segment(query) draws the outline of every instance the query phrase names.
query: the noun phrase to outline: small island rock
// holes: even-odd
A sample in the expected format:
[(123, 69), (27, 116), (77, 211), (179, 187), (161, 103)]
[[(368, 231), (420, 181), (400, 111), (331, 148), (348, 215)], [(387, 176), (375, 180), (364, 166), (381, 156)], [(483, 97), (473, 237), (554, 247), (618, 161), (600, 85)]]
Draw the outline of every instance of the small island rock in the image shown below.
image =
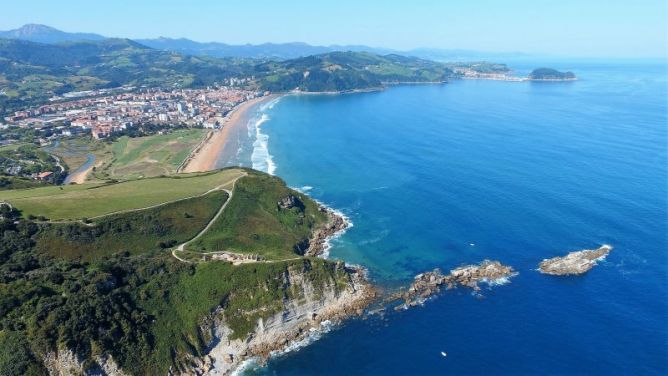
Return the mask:
[(556, 257), (543, 260), (539, 265), (539, 271), (544, 274), (555, 275), (579, 275), (587, 272), (597, 264), (597, 261), (604, 259), (612, 249), (612, 247), (608, 245), (604, 245), (595, 250), (585, 250), (572, 252), (562, 257)]
[(564, 81), (575, 80), (576, 77), (574, 73), (569, 71), (565, 72), (561, 72), (557, 70), (550, 68), (537, 68), (531, 72), (528, 76), (529, 80), (540, 81)]

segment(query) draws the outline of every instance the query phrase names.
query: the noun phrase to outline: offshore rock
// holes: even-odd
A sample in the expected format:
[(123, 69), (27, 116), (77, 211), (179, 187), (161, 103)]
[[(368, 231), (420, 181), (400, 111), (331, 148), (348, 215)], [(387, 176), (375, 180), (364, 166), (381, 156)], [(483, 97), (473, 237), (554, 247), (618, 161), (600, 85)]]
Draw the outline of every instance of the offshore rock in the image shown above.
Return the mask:
[(585, 250), (572, 252), (562, 257), (556, 257), (543, 260), (539, 265), (539, 271), (544, 274), (555, 275), (580, 275), (586, 273), (596, 265), (599, 260), (603, 260), (610, 252), (612, 250), (612, 246), (604, 245), (595, 250)]
[(390, 300), (403, 300), (405, 304), (395, 307), (396, 310), (412, 307), (422, 304), (426, 299), (440, 291), (444, 286), (448, 289), (455, 288), (461, 286), (470, 288), (476, 291), (480, 290), (479, 283), (487, 283), (491, 285), (504, 282), (509, 278), (517, 274), (512, 267), (502, 264), (498, 261), (485, 260), (479, 264), (464, 266), (451, 270), (449, 275), (443, 275), (440, 269), (437, 269), (417, 275), (408, 290), (394, 295)]

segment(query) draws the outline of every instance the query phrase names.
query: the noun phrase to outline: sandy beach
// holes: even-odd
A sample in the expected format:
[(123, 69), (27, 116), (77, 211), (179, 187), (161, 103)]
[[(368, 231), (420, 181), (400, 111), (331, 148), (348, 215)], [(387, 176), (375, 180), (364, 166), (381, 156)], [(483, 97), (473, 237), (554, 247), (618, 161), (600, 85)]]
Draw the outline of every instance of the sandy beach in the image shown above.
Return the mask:
[(200, 145), (196, 147), (184, 163), (179, 172), (201, 172), (215, 169), (216, 162), (226, 146), (230, 132), (234, 128), (245, 125), (243, 121), (247, 112), (255, 105), (260, 103), (267, 102), (277, 97), (276, 94), (257, 98), (244, 102), (233, 109), (225, 118), (222, 129), (211, 131), (205, 138)]

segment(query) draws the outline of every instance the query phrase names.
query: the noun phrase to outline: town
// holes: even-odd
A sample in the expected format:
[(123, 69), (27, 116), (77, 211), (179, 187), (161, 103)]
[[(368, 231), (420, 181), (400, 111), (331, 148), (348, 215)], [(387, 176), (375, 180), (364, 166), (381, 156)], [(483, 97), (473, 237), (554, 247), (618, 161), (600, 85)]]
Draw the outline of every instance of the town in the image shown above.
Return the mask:
[[(35, 130), (41, 136), (39, 140), (40, 144), (48, 144), (54, 139), (88, 133), (94, 138), (99, 140), (141, 125), (196, 127), (215, 129), (221, 127), (226, 114), (239, 104), (267, 93), (235, 88), (231, 86), (211, 87), (204, 89), (181, 89), (168, 91), (158, 88), (137, 88), (129, 86), (119, 88), (94, 90), (73, 93), (52, 99), (62, 101), (16, 112), (4, 118), (3, 128), (16, 127)], [(0, 139), (0, 144), (13, 143), (12, 139)], [(77, 98), (69, 100), (62, 100), (67, 98)]]

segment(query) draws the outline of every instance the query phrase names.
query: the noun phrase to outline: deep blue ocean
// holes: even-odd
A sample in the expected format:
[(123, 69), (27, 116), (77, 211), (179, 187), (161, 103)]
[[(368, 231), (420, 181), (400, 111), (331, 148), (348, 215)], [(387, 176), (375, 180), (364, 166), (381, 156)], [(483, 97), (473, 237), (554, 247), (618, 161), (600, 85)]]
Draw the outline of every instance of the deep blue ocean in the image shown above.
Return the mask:
[[(355, 226), (333, 242), (331, 257), (367, 267), (374, 282), (386, 287), (409, 283), (415, 274), (438, 267), (444, 270), (490, 258), (512, 266), (520, 273), (508, 284), (483, 290), (479, 297), (464, 289), (447, 291), (418, 308), (352, 320), (306, 347), (271, 360), (266, 368), (250, 368), (246, 374), (277, 375), (610, 374), (668, 374), (668, 308), (667, 173), (668, 75), (666, 63), (611, 62), (550, 64), (574, 71), (580, 79), (574, 82), (542, 82), (456, 81), (442, 85), (396, 86), (381, 92), (341, 95), (292, 95), (257, 110), (249, 130), (254, 155), (245, 164), (273, 172), (288, 183), (349, 216)], [(550, 277), (535, 271), (540, 260), (578, 250), (597, 248), (604, 243), (614, 247), (608, 258), (582, 277)]]

